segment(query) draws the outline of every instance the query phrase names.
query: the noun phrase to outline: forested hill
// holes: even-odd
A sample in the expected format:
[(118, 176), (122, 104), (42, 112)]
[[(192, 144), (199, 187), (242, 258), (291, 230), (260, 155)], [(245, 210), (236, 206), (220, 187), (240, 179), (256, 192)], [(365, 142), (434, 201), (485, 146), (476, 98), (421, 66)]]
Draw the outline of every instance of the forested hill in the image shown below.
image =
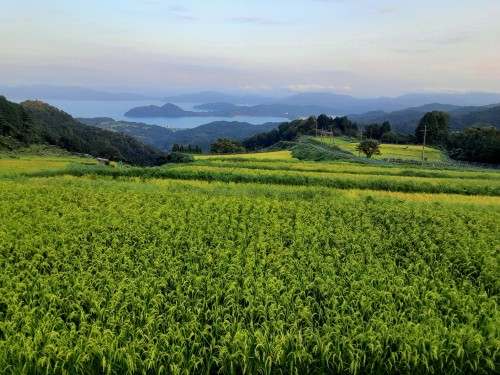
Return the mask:
[(387, 121), (391, 123), (394, 131), (408, 134), (413, 132), (421, 118), (426, 112), (436, 110), (448, 112), (450, 115), (450, 129), (453, 131), (462, 131), (467, 127), (472, 125), (493, 126), (500, 130), (500, 105), (498, 104), (478, 107), (470, 106), (465, 107), (449, 105), (445, 105), (437, 103), (432, 103), (419, 107), (414, 107), (388, 113), (383, 111), (375, 111), (362, 114), (352, 114), (348, 115), (349, 119), (356, 122), (361, 125), (366, 125), (372, 123), (380, 123)]
[(500, 105), (488, 108), (483, 108), (479, 107), (477, 110), (473, 110), (469, 113), (459, 114), (452, 112), (452, 125), (461, 130), (462, 130), (468, 126), (486, 124), (494, 127), (500, 130)]
[(0, 134), (2, 146), (12, 148), (34, 144), (45, 144), (54, 145), (72, 152), (88, 154), (98, 157), (102, 157), (135, 165), (149, 166), (158, 164), (166, 160), (167, 154), (151, 146), (143, 144), (134, 138), (118, 133), (104, 130), (82, 124), (77, 121), (68, 114), (58, 109), (40, 101), (26, 101), (20, 104), (13, 103), (0, 96)]
[(267, 123), (260, 125), (254, 125), (244, 122), (230, 121), (219, 121), (213, 122), (190, 129), (173, 131), (169, 129), (155, 125), (150, 125), (141, 123), (124, 121), (115, 121), (111, 118), (79, 118), (78, 120), (86, 124), (118, 132), (124, 133), (140, 140), (142, 142), (154, 146), (163, 150), (170, 151), (173, 145), (176, 144), (187, 146), (188, 144), (197, 145), (205, 152), (209, 152), (211, 143), (215, 142), (219, 138), (229, 138), (236, 141), (245, 139), (259, 133), (267, 132), (277, 127), (279, 123)]

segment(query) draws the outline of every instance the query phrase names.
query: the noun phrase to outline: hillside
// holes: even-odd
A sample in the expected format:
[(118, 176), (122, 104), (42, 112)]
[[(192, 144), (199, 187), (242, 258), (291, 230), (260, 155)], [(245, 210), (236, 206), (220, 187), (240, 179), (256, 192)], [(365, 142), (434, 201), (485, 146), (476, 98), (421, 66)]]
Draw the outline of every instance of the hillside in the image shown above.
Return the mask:
[(480, 108), (474, 108), (475, 110), (467, 113), (456, 115), (452, 112), (452, 125), (455, 129), (459, 130), (463, 130), (465, 127), (473, 125), (489, 125), (493, 126), (498, 129), (500, 129), (500, 105), (494, 107)]
[(150, 146), (145, 145), (131, 137), (85, 125), (80, 123), (63, 111), (39, 101), (26, 101), (20, 104), (13, 103), (0, 96), (0, 134), (2, 138), (2, 148), (12, 149), (33, 144), (45, 144), (57, 146), (71, 152), (89, 154), (98, 157), (102, 157), (135, 165), (145, 166), (158, 164), (167, 157), (165, 153)]
[(204, 152), (209, 152), (211, 143), (220, 138), (224, 137), (236, 140), (242, 140), (253, 135), (269, 131), (277, 127), (279, 123), (268, 123), (261, 125), (253, 125), (245, 122), (229, 121), (218, 121), (196, 127), (196, 128), (175, 131), (155, 125), (149, 125), (141, 123), (121, 121), (115, 121), (109, 118), (80, 118), (78, 120), (86, 124), (109, 130), (126, 134), (138, 139), (142, 142), (169, 152), (175, 143), (182, 145), (199, 145)]
[(34, 144), (42, 143), (42, 131), (31, 115), (30, 112), (20, 105), (7, 101), (4, 96), (0, 96), (0, 131), (1, 141), (0, 146), (3, 148), (15, 148), (13, 147)]
[(459, 131), (470, 125), (489, 125), (500, 129), (500, 105), (490, 105), (478, 107), (474, 106), (469, 106), (465, 107), (436, 103), (432, 103), (418, 107), (414, 107), (392, 112), (376, 111), (369, 112), (362, 114), (352, 114), (348, 115), (349, 119), (356, 122), (360, 125), (366, 125), (372, 123), (382, 123), (385, 121), (389, 121), (393, 130), (402, 133), (409, 134), (413, 133), (423, 115), (427, 112), (435, 110), (444, 111), (450, 113), (451, 121), (450, 127), (452, 131)]

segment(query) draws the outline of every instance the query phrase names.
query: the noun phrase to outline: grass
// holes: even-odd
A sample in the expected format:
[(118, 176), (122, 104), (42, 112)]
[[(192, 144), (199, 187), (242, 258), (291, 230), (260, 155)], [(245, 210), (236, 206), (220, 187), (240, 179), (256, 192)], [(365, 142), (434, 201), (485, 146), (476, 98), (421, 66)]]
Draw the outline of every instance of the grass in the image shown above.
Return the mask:
[(407, 373), (498, 373), (500, 333), (498, 258), (500, 214), (497, 197), (474, 197), (434, 194), (407, 194), (362, 190), (340, 190), (322, 187), (187, 180), (149, 179), (88, 175), (0, 180), (0, 216), (2, 220), (0, 262), (0, 367), (5, 374), (32, 373), (70, 374), (83, 373), (222, 373), (384, 374)]
[[(381, 154), (372, 156), (373, 159), (395, 159), (406, 160), (421, 161), (422, 155), (422, 145), (410, 145), (388, 144), (381, 144), (380, 147)], [(424, 156), (427, 162), (435, 162), (448, 161), (449, 159), (447, 155), (443, 151), (427, 146), (426, 145)], [(341, 148), (351, 152), (357, 156), (359, 152), (355, 150), (359, 142), (352, 142), (336, 136), (333, 143)], [(321, 141), (327, 144), (331, 144), (331, 139), (327, 138), (315, 138), (316, 140)]]
[(46, 156), (24, 155), (14, 157), (11, 155), (7, 156), (3, 156), (0, 160), (0, 175), (17, 175), (25, 173), (38, 172), (44, 170), (58, 170), (63, 169), (69, 165), (74, 163), (93, 164), (97, 163), (93, 159), (77, 157), (57, 156)]
[(429, 373), (498, 373), (500, 366), (499, 254), (500, 202), (500, 173), (492, 171), (369, 165), (300, 161), (283, 152), (199, 157), (195, 163), (148, 168), (98, 166), (93, 159), (23, 156), (18, 159), (0, 159), (0, 335), (0, 366), (2, 374), (35, 373), (71, 374), (82, 373), (219, 373), (223, 374), (328, 373), (362, 374)]
[(285, 150), (268, 152), (250, 153), (236, 154), (224, 155), (194, 155), (195, 160), (218, 159), (259, 159), (282, 160), (292, 160), (292, 155), (291, 151)]
[[(500, 184), (498, 180), (478, 178), (462, 178), (443, 175), (438, 178), (429, 177), (425, 175), (421, 177), (409, 176), (378, 175), (353, 173), (337, 173), (314, 171), (307, 171), (284, 169), (258, 169), (252, 168), (252, 162), (242, 162), (232, 168), (226, 168), (222, 165), (200, 164), (169, 165), (153, 168), (122, 167), (110, 168), (99, 166), (72, 165), (65, 169), (49, 171), (35, 172), (31, 176), (48, 177), (63, 175), (84, 176), (88, 175), (101, 176), (109, 176), (114, 178), (131, 177), (138, 177), (144, 180), (160, 178), (182, 180), (198, 180), (241, 183), (257, 183), (275, 185), (314, 186), (341, 189), (359, 189), (422, 193), (437, 193), (500, 196)], [(250, 168), (246, 168), (246, 163), (250, 164)]]

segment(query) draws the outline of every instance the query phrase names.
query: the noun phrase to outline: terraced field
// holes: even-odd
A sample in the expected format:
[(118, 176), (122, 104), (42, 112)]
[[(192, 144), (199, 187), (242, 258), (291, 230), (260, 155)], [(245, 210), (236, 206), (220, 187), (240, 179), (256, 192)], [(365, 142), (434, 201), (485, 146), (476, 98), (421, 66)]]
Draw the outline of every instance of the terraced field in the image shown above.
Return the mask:
[(360, 165), (352, 163), (303, 162), (280, 155), (257, 159), (245, 156), (202, 159), (193, 164), (151, 168), (105, 167), (74, 160), (67, 168), (48, 160), (34, 160), (34, 165), (23, 164), (0, 175), (0, 366), (5, 374), (38, 373), (64, 374), (221, 373), (225, 374), (336, 373), (356, 374), (475, 373), (494, 374), (500, 372), (500, 173), (494, 171)]
[[(409, 145), (387, 144), (381, 144), (380, 147), (381, 155), (373, 155), (372, 158), (377, 159), (390, 159), (409, 160), (422, 161), (422, 145)], [(431, 147), (425, 147), (424, 155), (425, 161), (430, 163), (435, 162), (448, 161), (449, 157), (442, 151)], [(316, 139), (327, 144), (334, 144), (357, 155), (356, 147), (359, 142), (350, 142), (340, 138), (336, 138), (333, 140), (326, 138), (318, 138)]]

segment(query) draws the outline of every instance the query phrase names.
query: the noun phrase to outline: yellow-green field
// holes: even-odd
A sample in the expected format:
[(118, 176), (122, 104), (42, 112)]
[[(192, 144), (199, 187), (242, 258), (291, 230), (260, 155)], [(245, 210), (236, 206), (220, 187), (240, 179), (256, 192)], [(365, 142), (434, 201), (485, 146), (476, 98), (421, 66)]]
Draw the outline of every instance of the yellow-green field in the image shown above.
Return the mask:
[[(373, 155), (372, 158), (377, 159), (391, 159), (412, 160), (421, 161), (422, 157), (422, 145), (410, 145), (388, 144), (381, 144), (380, 147), (381, 155)], [(448, 161), (449, 159), (445, 153), (437, 149), (427, 146), (425, 147), (424, 158), (426, 162), (432, 162)], [(334, 138), (333, 143), (343, 149), (351, 152), (356, 155), (359, 154), (355, 147), (360, 143), (347, 141), (341, 138)], [(327, 144), (332, 144), (332, 140), (329, 138), (315, 138), (316, 140), (321, 141)], [(365, 155), (360, 152), (361, 157)]]
[(286, 152), (196, 158), (196, 162), (147, 168), (98, 166), (93, 159), (26, 157), (0, 161), (0, 373), (5, 374), (408, 374), (500, 374), (500, 175), (499, 171), (349, 164), (333, 162), (299, 161)]
[(9, 157), (4, 157), (0, 159), (0, 175), (16, 174), (33, 172), (45, 170), (61, 169), (73, 163), (96, 164), (95, 159), (72, 157), (42, 156), (20, 156), (15, 158)]
[(222, 159), (236, 159), (240, 158), (249, 159), (265, 159), (284, 160), (288, 160), (292, 159), (292, 155), (290, 151), (286, 150), (282, 151), (267, 152), (255, 153), (232, 154), (228, 155), (196, 155), (194, 156), (196, 160), (213, 159), (221, 158)]

